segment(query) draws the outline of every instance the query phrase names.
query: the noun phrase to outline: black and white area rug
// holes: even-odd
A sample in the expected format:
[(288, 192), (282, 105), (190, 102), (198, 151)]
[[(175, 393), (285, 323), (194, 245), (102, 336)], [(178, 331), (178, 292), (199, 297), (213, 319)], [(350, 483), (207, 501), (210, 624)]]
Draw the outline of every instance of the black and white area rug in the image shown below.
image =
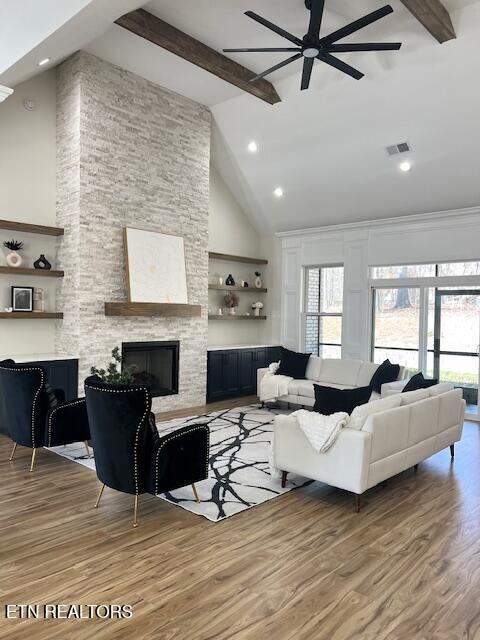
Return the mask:
[[(282, 490), (280, 480), (271, 476), (269, 466), (269, 456), (275, 416), (287, 412), (274, 408), (261, 408), (258, 404), (226, 410), (156, 424), (161, 436), (178, 428), (192, 424), (208, 424), (210, 431), (210, 471), (208, 479), (196, 485), (201, 503), (195, 503), (191, 486), (157, 496), (212, 521), (216, 522), (268, 501), (296, 488), (310, 484), (310, 480), (290, 474), (286, 487)], [(91, 469), (95, 469), (94, 459), (87, 458), (83, 442), (70, 445), (51, 448), (55, 453), (86, 466)]]

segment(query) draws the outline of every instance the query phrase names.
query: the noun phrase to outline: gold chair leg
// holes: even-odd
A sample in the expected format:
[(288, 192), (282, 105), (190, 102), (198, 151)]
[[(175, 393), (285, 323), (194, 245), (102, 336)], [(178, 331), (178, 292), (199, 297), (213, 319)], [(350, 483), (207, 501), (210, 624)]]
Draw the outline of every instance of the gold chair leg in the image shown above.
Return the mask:
[(200, 503), (200, 500), (196, 489), (195, 484), (191, 483), (193, 484), (191, 485), (194, 493), (195, 499), (197, 503)]
[(84, 441), (85, 448), (86, 450), (87, 456), (90, 460), (91, 457), (88, 444), (88, 441)]
[(34, 468), (35, 458), (36, 452), (36, 448), (33, 448), (31, 460), (30, 472), (33, 472)]
[(15, 455), (16, 450), (17, 446), (17, 445), (16, 441), (13, 446), (13, 449), (11, 455), (9, 459), (9, 461), (12, 461)]
[(98, 495), (97, 500), (94, 506), (94, 508), (98, 508), (99, 503), (103, 493), (105, 486), (105, 484), (102, 484), (102, 486)]
[(138, 503), (138, 495), (135, 495), (134, 498), (134, 518), (133, 527), (136, 528), (138, 527), (137, 517)]

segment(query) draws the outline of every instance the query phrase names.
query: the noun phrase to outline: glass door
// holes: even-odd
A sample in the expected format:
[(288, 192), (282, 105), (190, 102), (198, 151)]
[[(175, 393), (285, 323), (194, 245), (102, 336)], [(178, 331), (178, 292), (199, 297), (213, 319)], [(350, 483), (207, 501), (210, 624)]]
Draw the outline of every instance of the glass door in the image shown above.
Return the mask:
[(480, 361), (480, 290), (447, 290), (435, 289), (434, 352), (433, 372), (435, 378), (442, 382), (451, 382), (458, 388), (462, 388), (467, 405), (467, 417), (476, 420), (480, 420), (479, 401)]
[(402, 365), (412, 374), (417, 372), (421, 367), (421, 341), (420, 337), (423, 333), (423, 317), (422, 313), (423, 293), (419, 287), (402, 288), (398, 287), (389, 288), (373, 288), (372, 360), (378, 364), (388, 358), (392, 362)]

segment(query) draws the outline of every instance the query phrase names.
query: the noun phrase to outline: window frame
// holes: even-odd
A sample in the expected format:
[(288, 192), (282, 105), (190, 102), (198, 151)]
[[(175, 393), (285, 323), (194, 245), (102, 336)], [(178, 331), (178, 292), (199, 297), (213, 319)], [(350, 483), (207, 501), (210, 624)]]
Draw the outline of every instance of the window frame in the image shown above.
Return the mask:
[[(343, 349), (343, 328), (344, 306), (344, 284), (345, 268), (343, 263), (327, 263), (329, 264), (309, 265), (305, 265), (303, 269), (303, 302), (302, 325), (302, 347), (304, 351), (306, 350), (307, 336), (306, 338), (307, 318), (312, 317), (318, 318), (318, 328), (316, 344), (317, 344), (317, 352), (311, 354), (320, 357), (320, 347), (335, 347), (340, 348), (341, 354)], [(342, 312), (320, 312), (321, 302), (322, 270), (327, 269), (334, 269), (340, 267), (343, 271), (342, 304)], [(320, 331), (321, 317), (337, 317), (341, 318), (342, 327), (341, 344), (334, 343), (320, 342)], [(319, 279), (319, 308), (318, 312), (308, 312), (308, 271), (316, 269), (320, 270)]]

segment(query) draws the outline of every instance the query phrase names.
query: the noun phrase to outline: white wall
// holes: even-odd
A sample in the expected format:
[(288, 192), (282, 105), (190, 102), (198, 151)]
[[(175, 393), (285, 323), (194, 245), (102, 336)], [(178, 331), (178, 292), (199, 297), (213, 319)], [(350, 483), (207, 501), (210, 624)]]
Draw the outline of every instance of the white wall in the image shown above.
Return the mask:
[[(237, 311), (239, 314), (248, 312), (252, 313), (250, 304), (260, 299), (265, 305), (264, 314), (268, 316), (266, 321), (238, 321), (230, 322), (211, 320), (209, 324), (209, 345), (270, 344), (275, 340), (273, 329), (279, 321), (279, 314), (275, 310), (276, 288), (275, 276), (279, 259), (279, 241), (273, 236), (263, 235), (252, 224), (240, 207), (215, 168), (211, 166), (210, 185), (209, 251), (227, 254), (268, 259), (268, 266), (258, 268), (262, 274), (263, 286), (269, 289), (268, 294), (258, 294), (254, 292), (239, 292), (240, 305)], [(210, 282), (217, 282), (219, 277), (225, 278), (231, 273), (238, 284), (243, 280), (253, 286), (255, 266), (232, 262), (210, 261)], [(224, 307), (223, 299), (225, 292), (209, 291), (209, 307), (215, 314), (219, 307)]]
[[(0, 104), (0, 219), (55, 226), (56, 206), (56, 165), (55, 122), (56, 98), (55, 73), (52, 69), (29, 81), (17, 86), (13, 95)], [(54, 348), (54, 321), (12, 320), (0, 320), (0, 356), (53, 352)], [(55, 239), (47, 236), (39, 236), (0, 230), (0, 241), (14, 238), (25, 242), (25, 248), (22, 252), (25, 261), (24, 266), (32, 267), (35, 259), (42, 253), (55, 265)], [(55, 310), (55, 281), (45, 278), (25, 276), (13, 276), (0, 274), (0, 311), (10, 304), (10, 285), (43, 287), (46, 292), (47, 310)], [(22, 103), (26, 97), (35, 101), (35, 109), (31, 111), (24, 110)], [(0, 264), (5, 265), (6, 249), (0, 245)]]
[(302, 309), (303, 268), (308, 265), (344, 264), (345, 270), (344, 297), (343, 358), (369, 359), (370, 310), (369, 305), (369, 267), (378, 265), (407, 264), (480, 259), (480, 208), (405, 217), (382, 221), (304, 230), (279, 234), (282, 244), (281, 309), (281, 340), (288, 348), (303, 349), (303, 341), (301, 315)]

